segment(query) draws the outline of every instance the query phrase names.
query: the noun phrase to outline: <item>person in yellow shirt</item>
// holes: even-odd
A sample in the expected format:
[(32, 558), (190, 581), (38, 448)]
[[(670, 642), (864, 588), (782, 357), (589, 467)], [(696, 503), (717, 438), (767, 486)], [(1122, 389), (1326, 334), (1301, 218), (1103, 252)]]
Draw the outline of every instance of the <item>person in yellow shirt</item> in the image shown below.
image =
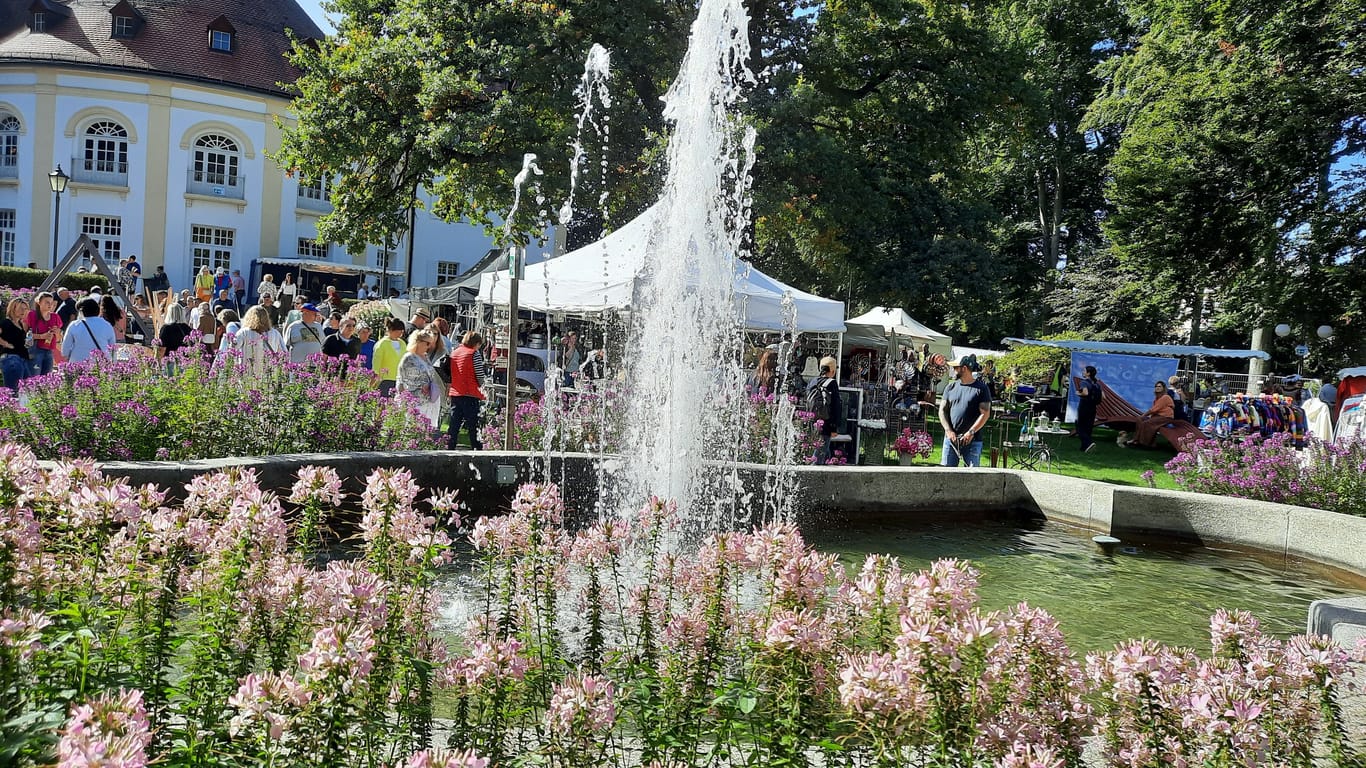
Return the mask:
[(203, 266), (198, 274), (195, 278), (194, 283), (196, 294), (199, 299), (206, 302), (210, 301), (213, 295), (214, 278), (208, 266)]
[(402, 337), (407, 325), (400, 319), (391, 317), (386, 321), (387, 337), (375, 342), (372, 358), (372, 370), (378, 378), (378, 388), (381, 395), (388, 397), (394, 389), (398, 373), (399, 363), (405, 351)]

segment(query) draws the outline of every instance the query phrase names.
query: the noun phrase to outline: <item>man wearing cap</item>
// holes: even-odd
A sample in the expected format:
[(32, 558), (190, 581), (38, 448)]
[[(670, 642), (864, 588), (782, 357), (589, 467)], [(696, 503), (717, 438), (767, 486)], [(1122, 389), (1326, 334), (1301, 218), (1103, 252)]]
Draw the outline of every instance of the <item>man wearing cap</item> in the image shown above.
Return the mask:
[(319, 320), (319, 311), (315, 304), (307, 303), (301, 306), (301, 319), (290, 324), (285, 330), (285, 342), (290, 354), (290, 361), (294, 363), (303, 363), (312, 355), (321, 353), (324, 335)]
[(945, 430), (941, 464), (948, 467), (957, 467), (961, 462), (964, 466), (979, 467), (983, 443), (982, 430), (990, 417), (991, 405), (991, 393), (985, 383), (976, 380), (973, 370), (976, 361), (974, 356), (960, 356), (948, 364), (955, 375), (955, 380), (948, 385), (939, 406), (939, 418)]
[(58, 302), (56, 313), (62, 321), (63, 327), (69, 327), (75, 318), (77, 310), (77, 303), (67, 288), (63, 287), (58, 287), (56, 294)]
[(272, 328), (280, 328), (280, 312), (277, 306), (276, 307), (274, 294), (270, 292), (262, 292), (259, 297), (259, 304), (264, 307), (271, 320)]
[(407, 325), (404, 335), (404, 339), (407, 339), (414, 331), (423, 330), (431, 319), (429, 311), (424, 307), (420, 307), (413, 313), (412, 322)]

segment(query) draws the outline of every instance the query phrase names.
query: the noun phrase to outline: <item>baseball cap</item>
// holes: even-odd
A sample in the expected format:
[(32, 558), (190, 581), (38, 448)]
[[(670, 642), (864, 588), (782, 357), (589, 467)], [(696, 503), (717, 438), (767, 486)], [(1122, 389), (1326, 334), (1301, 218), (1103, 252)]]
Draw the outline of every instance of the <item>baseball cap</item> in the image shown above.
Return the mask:
[(973, 366), (977, 363), (975, 355), (961, 355), (948, 362), (948, 367), (955, 368), (963, 366)]
[(317, 313), (320, 311), (315, 304), (311, 303), (305, 303), (300, 307), (301, 311), (309, 311)]

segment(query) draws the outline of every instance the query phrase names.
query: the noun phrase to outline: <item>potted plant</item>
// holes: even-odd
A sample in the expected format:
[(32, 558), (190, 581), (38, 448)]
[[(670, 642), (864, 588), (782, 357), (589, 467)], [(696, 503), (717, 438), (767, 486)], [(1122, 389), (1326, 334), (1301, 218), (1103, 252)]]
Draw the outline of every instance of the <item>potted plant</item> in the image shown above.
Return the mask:
[(898, 455), (900, 464), (904, 466), (910, 466), (916, 457), (929, 458), (932, 447), (932, 442), (928, 433), (923, 431), (914, 431), (909, 427), (903, 429), (893, 445)]

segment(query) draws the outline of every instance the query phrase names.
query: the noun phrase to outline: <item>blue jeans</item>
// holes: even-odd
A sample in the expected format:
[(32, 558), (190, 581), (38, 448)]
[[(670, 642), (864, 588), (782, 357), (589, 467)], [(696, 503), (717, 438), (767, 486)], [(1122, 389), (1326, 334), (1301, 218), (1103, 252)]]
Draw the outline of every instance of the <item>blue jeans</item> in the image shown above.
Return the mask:
[(35, 347), (29, 351), (32, 371), (32, 375), (44, 375), (50, 373), (54, 366), (54, 359), (52, 350), (43, 349)]
[(957, 452), (946, 436), (942, 442), (942, 455), (941, 466), (954, 467), (959, 466), (960, 452), (963, 461), (963, 465), (969, 467), (979, 467), (984, 441), (980, 439), (975, 440), (966, 447), (959, 446)]
[(31, 376), (31, 366), (29, 361), (14, 354), (7, 354), (0, 358), (0, 368), (3, 372), (4, 386), (16, 392), (19, 382)]
[(449, 420), (449, 438), (448, 449), (453, 450), (457, 449), (457, 441), (462, 428), (468, 428), (472, 450), (482, 450), (483, 447), (478, 436), (480, 400), (474, 397), (464, 396), (456, 396), (450, 398), (451, 412)]

